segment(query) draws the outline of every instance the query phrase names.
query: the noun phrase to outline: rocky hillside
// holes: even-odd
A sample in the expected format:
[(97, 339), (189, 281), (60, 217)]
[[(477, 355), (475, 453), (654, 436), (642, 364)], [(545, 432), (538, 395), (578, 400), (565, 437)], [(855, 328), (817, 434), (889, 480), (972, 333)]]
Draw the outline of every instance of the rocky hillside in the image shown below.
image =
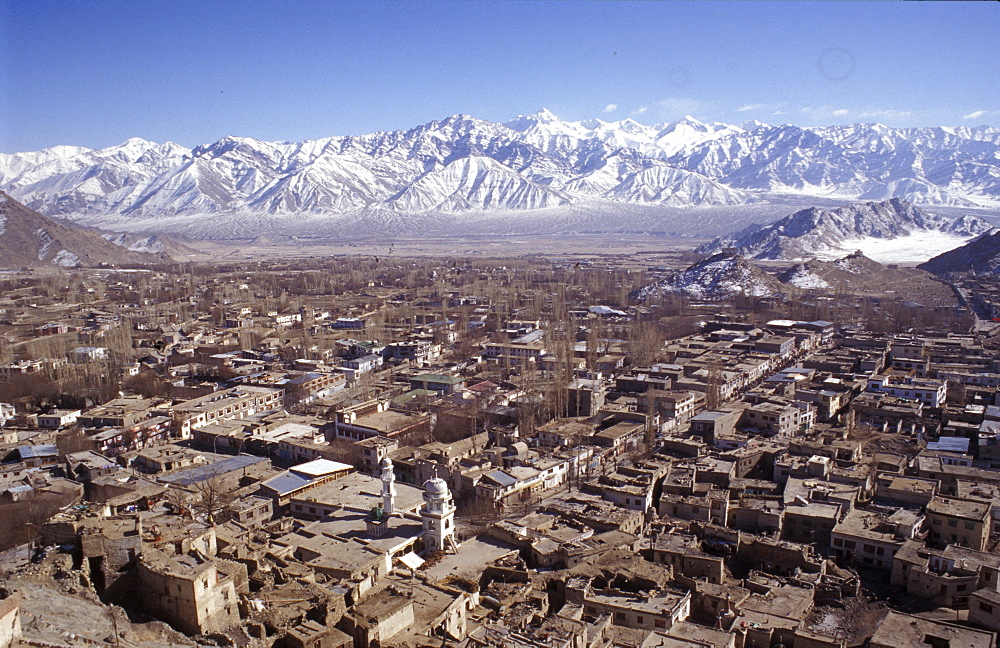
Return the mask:
[[(944, 217), (925, 211), (902, 199), (896, 198), (887, 201), (853, 204), (834, 209), (809, 208), (794, 213), (767, 226), (754, 225), (732, 235), (718, 238), (697, 249), (699, 253), (712, 254), (728, 249), (748, 258), (774, 260), (790, 260), (816, 258), (836, 258), (855, 250), (882, 252), (892, 249), (899, 256), (883, 260), (903, 262), (926, 259), (943, 246), (948, 249), (990, 230), (992, 226), (984, 220), (974, 216)], [(914, 254), (924, 255), (917, 259), (903, 258)]]
[(939, 255), (920, 265), (919, 268), (940, 275), (952, 273), (971, 272), (977, 274), (1000, 274), (1000, 230), (977, 238), (962, 246)]
[(85, 266), (156, 263), (171, 260), (163, 251), (134, 251), (107, 239), (99, 233), (71, 225), (42, 215), (16, 201), (4, 192), (0, 192), (0, 267), (9, 268), (44, 266), (72, 267)]
[(692, 265), (685, 270), (667, 279), (641, 288), (630, 295), (631, 299), (638, 300), (670, 294), (678, 294), (697, 299), (722, 299), (742, 295), (756, 297), (764, 297), (775, 296), (785, 290), (780, 281), (739, 256), (726, 253), (720, 253), (707, 258)]
[(885, 266), (857, 252), (832, 261), (809, 260), (778, 269), (765, 270), (751, 261), (730, 253), (720, 253), (702, 260), (668, 278), (634, 291), (630, 296), (633, 300), (658, 299), (668, 295), (683, 295), (693, 299), (724, 299), (736, 296), (767, 297), (790, 295), (793, 299), (804, 292), (822, 294), (850, 294), (885, 297), (892, 296), (902, 301), (931, 306), (952, 305), (955, 299), (950, 288), (925, 271), (911, 267)]

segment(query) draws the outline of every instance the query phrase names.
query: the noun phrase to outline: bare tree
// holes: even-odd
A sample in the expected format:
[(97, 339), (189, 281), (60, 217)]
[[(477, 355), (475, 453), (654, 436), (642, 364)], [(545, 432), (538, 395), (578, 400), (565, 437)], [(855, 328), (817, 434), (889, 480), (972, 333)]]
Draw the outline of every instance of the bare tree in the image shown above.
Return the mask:
[(191, 503), (193, 511), (206, 517), (209, 524), (214, 524), (228, 521), (234, 515), (233, 505), (238, 498), (225, 482), (224, 478), (217, 474), (212, 477), (202, 481), (194, 486), (194, 498)]
[(706, 405), (709, 410), (717, 409), (722, 403), (721, 388), (724, 381), (721, 363), (718, 357), (713, 355), (708, 361), (707, 372), (708, 372), (707, 379)]

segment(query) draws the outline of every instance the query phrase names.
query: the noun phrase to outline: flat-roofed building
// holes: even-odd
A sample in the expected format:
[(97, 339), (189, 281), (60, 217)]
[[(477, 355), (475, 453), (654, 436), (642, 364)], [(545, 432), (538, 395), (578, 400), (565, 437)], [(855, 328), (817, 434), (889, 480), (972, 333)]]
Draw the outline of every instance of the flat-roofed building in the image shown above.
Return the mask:
[(884, 648), (919, 647), (928, 646), (932, 648), (996, 648), (996, 637), (994, 633), (921, 617), (890, 611), (877, 628), (869, 643), (870, 648)]
[(877, 375), (868, 379), (866, 391), (882, 393), (899, 398), (918, 401), (929, 407), (936, 408), (943, 406), (947, 396), (947, 381), (940, 380), (904, 378), (900, 379), (884, 375)]
[(248, 593), (246, 567), (241, 564), (224, 560), (186, 555), (171, 556), (147, 546), (139, 558), (137, 575), (141, 606), (144, 611), (167, 622), (175, 628), (191, 635), (221, 631), (240, 622), (239, 595)]
[(845, 563), (891, 571), (894, 557), (906, 540), (916, 538), (924, 518), (916, 512), (901, 508), (888, 517), (873, 512), (854, 509), (848, 513), (842, 521), (835, 526), (831, 534), (831, 551), (834, 556)]
[(987, 501), (937, 495), (927, 506), (927, 518), (930, 531), (929, 540), (941, 544), (955, 544), (981, 551), (985, 549), (990, 531), (990, 515), (991, 503)]
[(175, 430), (182, 439), (190, 438), (192, 430), (220, 421), (236, 419), (243, 419), (263, 411), (281, 408), (284, 402), (284, 390), (275, 388), (248, 386), (240, 386), (175, 404), (167, 408), (174, 422)]
[(334, 432), (336, 437), (357, 441), (374, 437), (394, 437), (411, 433), (430, 432), (431, 415), (395, 411), (389, 408), (389, 402), (373, 400), (337, 411)]

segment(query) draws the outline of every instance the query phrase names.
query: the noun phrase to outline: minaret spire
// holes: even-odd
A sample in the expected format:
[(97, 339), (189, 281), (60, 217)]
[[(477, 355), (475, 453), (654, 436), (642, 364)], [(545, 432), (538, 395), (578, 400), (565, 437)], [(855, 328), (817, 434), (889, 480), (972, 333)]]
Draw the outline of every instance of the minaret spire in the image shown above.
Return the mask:
[(396, 494), (394, 473), (392, 460), (387, 456), (380, 461), (381, 471), (383, 508), (385, 515), (391, 515), (395, 513), (394, 502)]

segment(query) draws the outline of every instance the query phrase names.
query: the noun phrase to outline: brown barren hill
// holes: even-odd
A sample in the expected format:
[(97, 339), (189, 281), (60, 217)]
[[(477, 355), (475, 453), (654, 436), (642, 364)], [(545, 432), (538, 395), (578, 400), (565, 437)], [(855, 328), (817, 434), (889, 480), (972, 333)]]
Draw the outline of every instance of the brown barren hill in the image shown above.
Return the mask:
[(167, 255), (132, 251), (108, 241), (96, 231), (75, 227), (71, 224), (44, 216), (20, 203), (0, 190), (0, 268), (14, 268), (43, 266), (86, 267), (102, 265), (145, 264), (158, 263), (172, 260)]

